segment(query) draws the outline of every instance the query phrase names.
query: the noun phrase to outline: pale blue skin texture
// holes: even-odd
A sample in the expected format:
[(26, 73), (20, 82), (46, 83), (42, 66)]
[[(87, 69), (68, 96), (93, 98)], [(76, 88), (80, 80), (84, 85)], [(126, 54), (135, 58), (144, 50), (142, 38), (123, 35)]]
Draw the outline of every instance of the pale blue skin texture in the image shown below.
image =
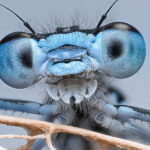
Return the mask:
[[(7, 84), (13, 87), (18, 88), (24, 88), (29, 86), (33, 84), (40, 76), (45, 75), (63, 76), (71, 74), (78, 74), (83, 72), (96, 71), (103, 71), (104, 74), (108, 74), (117, 78), (123, 78), (128, 77), (136, 73), (141, 67), (145, 59), (146, 52), (145, 51), (145, 43), (143, 37), (139, 34), (131, 31), (127, 31), (116, 29), (111, 29), (99, 33), (95, 36), (91, 34), (86, 34), (81, 32), (77, 32), (62, 34), (56, 34), (49, 36), (45, 39), (41, 39), (39, 42), (33, 39), (23, 38), (19, 39), (15, 39), (9, 42), (0, 45), (0, 76), (3, 81)], [(108, 44), (112, 42), (112, 40), (119, 40), (123, 47), (123, 54), (119, 57), (117, 59), (113, 59), (108, 56)], [(33, 65), (32, 69), (23, 67), (18, 58), (19, 53), (23, 51), (23, 49), (27, 49), (32, 52)], [(82, 61), (72, 61), (69, 63), (59, 63), (55, 64), (51, 58), (61, 61), (65, 59), (69, 59), (72, 60), (80, 57), (82, 57)], [(69, 49), (67, 51), (58, 47), (62, 46), (67, 44), (80, 47), (82, 47), (75, 50)], [(58, 48), (57, 52), (52, 50)]]

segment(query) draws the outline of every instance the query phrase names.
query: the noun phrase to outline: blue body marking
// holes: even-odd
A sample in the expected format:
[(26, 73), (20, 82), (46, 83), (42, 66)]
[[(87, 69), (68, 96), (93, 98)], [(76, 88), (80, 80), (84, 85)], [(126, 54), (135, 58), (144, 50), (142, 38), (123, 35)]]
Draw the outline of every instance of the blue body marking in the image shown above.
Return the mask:
[[(6, 83), (10, 84), (11, 86), (19, 88), (23, 87), (23, 88), (31, 85), (38, 80), (38, 77), (44, 75), (44, 74), (56, 76), (62, 76), (74, 74), (78, 74), (83, 72), (98, 71), (108, 74), (117, 78), (123, 78), (128, 77), (132, 75), (138, 71), (141, 67), (145, 59), (145, 43), (143, 37), (139, 34), (131, 31), (127, 31), (116, 29), (108, 29), (110, 30), (103, 31), (94, 36), (95, 35), (77, 32), (62, 34), (51, 35), (46, 38), (39, 41), (33, 39), (27, 38), (15, 39), (0, 45), (0, 58), (1, 56), (0, 65), (0, 76), (2, 80)], [(109, 48), (114, 41), (117, 41), (121, 46), (121, 54), (116, 58), (111, 58), (110, 53), (110, 48)], [(21, 63), (19, 55), (26, 52), (31, 54), (32, 68), (24, 67)], [(70, 45), (75, 46), (75, 48), (65, 49), (61, 47), (66, 45)], [(65, 63), (66, 60), (70, 60), (71, 62)]]

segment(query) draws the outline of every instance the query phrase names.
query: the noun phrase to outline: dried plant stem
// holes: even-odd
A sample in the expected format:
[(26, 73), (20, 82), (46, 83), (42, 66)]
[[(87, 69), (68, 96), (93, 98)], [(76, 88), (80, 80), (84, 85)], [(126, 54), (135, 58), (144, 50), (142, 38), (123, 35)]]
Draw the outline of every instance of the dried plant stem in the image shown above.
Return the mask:
[(51, 150), (56, 150), (53, 146), (50, 140), (48, 139), (51, 139), (51, 135), (46, 135), (45, 138), (46, 141), (48, 146), (50, 149)]
[[(0, 115), (0, 123), (2, 124), (6, 124), (12, 126), (17, 126), (25, 128), (29, 131), (29, 135), (0, 135), (0, 139), (5, 138), (9, 138), (24, 139), (28, 140), (28, 141), (27, 145), (23, 146), (27, 149), (29, 149), (35, 139), (45, 139), (49, 148), (52, 150), (56, 150), (53, 146), (51, 142), (51, 138), (52, 134), (60, 132), (68, 133), (81, 136), (86, 139), (90, 139), (90, 140), (99, 142), (100, 143), (104, 143), (108, 145), (116, 146), (117, 147), (135, 150), (150, 150), (150, 146), (148, 146), (138, 143), (127, 140), (122, 139), (106, 135), (91, 131), (79, 128), (63, 125), (59, 125), (42, 121), (35, 120), (31, 119), (19, 118), (15, 117), (3, 116)], [(37, 134), (42, 133), (39, 135)]]

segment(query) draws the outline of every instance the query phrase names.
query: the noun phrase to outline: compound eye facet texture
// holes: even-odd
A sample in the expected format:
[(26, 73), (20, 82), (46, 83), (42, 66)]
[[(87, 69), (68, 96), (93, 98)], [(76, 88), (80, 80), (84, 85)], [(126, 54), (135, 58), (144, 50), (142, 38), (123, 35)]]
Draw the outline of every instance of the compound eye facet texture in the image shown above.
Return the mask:
[(121, 27), (119, 26), (108, 28), (102, 32), (101, 39), (101, 44), (102, 56), (105, 66), (105, 68), (109, 74), (117, 78), (124, 78), (132, 76), (134, 74), (140, 69), (144, 62), (146, 53), (146, 48), (144, 39), (142, 35), (133, 27), (127, 24), (122, 24), (124, 23), (120, 24), (122, 25)]
[(33, 84), (35, 77), (33, 66), (33, 58), (32, 45), (30, 39), (31, 38), (16, 38), (18, 39), (13, 39), (9, 41), (0, 44), (0, 78), (8, 85), (15, 88), (25, 88)]

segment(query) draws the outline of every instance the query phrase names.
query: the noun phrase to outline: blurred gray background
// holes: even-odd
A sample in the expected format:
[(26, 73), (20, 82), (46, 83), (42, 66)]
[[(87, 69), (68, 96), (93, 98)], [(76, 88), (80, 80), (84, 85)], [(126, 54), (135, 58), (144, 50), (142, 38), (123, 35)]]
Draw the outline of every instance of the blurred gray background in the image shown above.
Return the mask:
[[(126, 22), (134, 26), (141, 32), (145, 39), (147, 48), (147, 53), (146, 60), (143, 66), (139, 72), (133, 76), (127, 79), (115, 80), (117, 79), (110, 79), (111, 82), (117, 87), (126, 95), (128, 104), (145, 108), (150, 110), (150, 0), (120, 0), (111, 11), (106, 22), (107, 23), (114, 21), (119, 21)], [(50, 24), (56, 21), (54, 18), (58, 18), (62, 24), (67, 26), (67, 19), (69, 23), (71, 17), (74, 15), (81, 16), (85, 18), (82, 24), (87, 24), (87, 18), (89, 21), (89, 25), (94, 22), (95, 23), (108, 8), (112, 4), (113, 0), (37, 0), (0, 0), (0, 2), (15, 11), (26, 20), (30, 21), (32, 26), (37, 27), (41, 24), (46, 27), (48, 23)], [(42, 102), (44, 98), (45, 94), (43, 91), (44, 86), (40, 84), (21, 90), (17, 90), (9, 87), (0, 81), (0, 98), (6, 98), (28, 100)], [(12, 32), (16, 31), (20, 31), (21, 22), (16, 17), (6, 10), (0, 7), (0, 40), (6, 35)], [(3, 133), (0, 129), (0, 134)], [(4, 115), (6, 113), (1, 111)]]

